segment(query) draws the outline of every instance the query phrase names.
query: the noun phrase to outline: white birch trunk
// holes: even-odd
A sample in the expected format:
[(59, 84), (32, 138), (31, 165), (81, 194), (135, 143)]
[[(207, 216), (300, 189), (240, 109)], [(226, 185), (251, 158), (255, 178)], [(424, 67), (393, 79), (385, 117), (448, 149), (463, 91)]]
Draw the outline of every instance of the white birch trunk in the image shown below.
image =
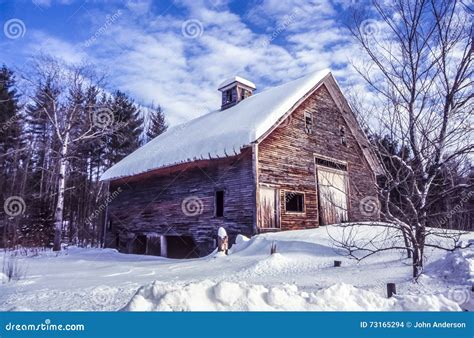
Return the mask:
[(55, 230), (54, 239), (54, 244), (53, 251), (61, 251), (63, 217), (66, 183), (67, 163), (67, 155), (69, 139), (69, 131), (67, 131), (62, 143), (60, 155), (59, 166), (59, 177), (57, 193), (58, 196), (56, 206), (54, 217), (54, 226)]

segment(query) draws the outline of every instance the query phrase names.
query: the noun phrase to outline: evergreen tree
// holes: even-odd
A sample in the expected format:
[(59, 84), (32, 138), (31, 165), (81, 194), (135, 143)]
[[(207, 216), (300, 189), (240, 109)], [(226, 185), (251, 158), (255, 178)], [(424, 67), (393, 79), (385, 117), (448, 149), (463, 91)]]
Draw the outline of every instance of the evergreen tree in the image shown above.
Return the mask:
[(30, 141), (29, 158), (28, 191), (26, 204), (28, 205), (28, 219), (22, 227), (22, 241), (31, 244), (36, 241), (35, 245), (48, 245), (52, 244), (53, 228), (54, 198), (54, 187), (56, 183), (56, 162), (54, 156), (58, 150), (58, 144), (56, 135), (52, 131), (51, 123), (46, 112), (51, 112), (59, 103), (59, 99), (60, 91), (51, 78), (47, 78), (44, 83), (39, 83), (36, 91), (31, 103), (26, 106), (26, 131)]
[(160, 105), (159, 104), (156, 108), (153, 104), (149, 109), (149, 121), (147, 130), (146, 135), (146, 142), (148, 142), (161, 134), (167, 130), (168, 126), (165, 119), (165, 116)]
[(111, 99), (109, 99), (108, 104), (109, 113), (113, 115), (114, 132), (108, 139), (108, 152), (107, 156), (108, 160), (108, 167), (116, 163), (139, 147), (141, 143), (140, 141), (140, 137), (143, 131), (143, 120), (141, 116), (141, 112), (132, 99), (128, 98), (126, 94), (120, 91), (116, 91)]
[[(21, 137), (21, 118), (19, 101), (19, 97), (16, 88), (14, 73), (5, 66), (0, 69), (0, 202), (3, 207), (4, 200), (13, 195), (21, 195), (21, 187), (22, 187), (19, 168), (21, 161), (21, 153), (23, 145)], [(4, 212), (4, 208), (0, 207), (0, 225), (0, 246), (8, 247), (18, 236), (18, 225), (21, 220), (10, 217)]]
[(20, 136), (21, 138), (20, 115), (19, 96), (15, 87), (15, 81), (13, 73), (5, 65), (0, 70), (0, 170), (1, 174), (0, 181), (0, 191), (4, 193), (7, 189), (6, 185), (7, 181), (7, 176), (12, 173), (21, 143)]

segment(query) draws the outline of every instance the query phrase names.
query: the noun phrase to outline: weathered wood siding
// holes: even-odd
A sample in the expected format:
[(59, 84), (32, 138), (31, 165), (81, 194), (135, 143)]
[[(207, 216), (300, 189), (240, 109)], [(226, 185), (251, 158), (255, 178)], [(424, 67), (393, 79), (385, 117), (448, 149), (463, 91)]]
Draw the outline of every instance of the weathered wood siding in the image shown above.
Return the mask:
[[(319, 225), (318, 202), (315, 173), (314, 154), (318, 154), (348, 163), (349, 189), (349, 206), (348, 215), (350, 221), (357, 221), (378, 219), (378, 213), (368, 215), (360, 210), (360, 200), (367, 196), (376, 196), (374, 175), (363, 155), (362, 151), (351, 132), (326, 87), (323, 85), (303, 102), (282, 124), (268, 135), (258, 146), (258, 177), (259, 185), (270, 185), (280, 189), (280, 213), (281, 229), (285, 230), (317, 227)], [(284, 190), (304, 192), (305, 196), (305, 212), (300, 214), (284, 212)], [(305, 134), (304, 112), (311, 112), (313, 116), (313, 134)], [(345, 132), (346, 146), (341, 143), (340, 126), (345, 126)]]
[[(108, 215), (111, 225), (107, 232), (106, 245), (110, 247), (118, 246), (123, 251), (129, 251), (124, 243), (130, 243), (131, 238), (137, 234), (152, 233), (159, 235), (167, 235), (192, 236), (199, 248), (199, 255), (207, 254), (215, 248), (214, 243), (217, 233), (217, 229), (221, 226), (225, 226), (232, 243), (237, 234), (243, 234), (250, 237), (253, 233), (254, 216), (255, 186), (253, 182), (252, 159), (251, 149), (247, 148), (240, 155), (225, 159), (209, 161), (207, 165), (199, 168), (191, 165), (177, 171), (162, 174), (158, 171), (154, 174), (147, 174), (141, 178), (137, 177), (127, 180), (118, 180), (111, 182), (110, 192), (120, 189), (120, 194), (108, 205)], [(214, 217), (214, 198), (216, 190), (224, 190), (224, 217)], [(186, 207), (183, 203), (187, 198), (188, 204), (187, 214), (182, 210)], [(201, 209), (194, 215), (196, 208)]]

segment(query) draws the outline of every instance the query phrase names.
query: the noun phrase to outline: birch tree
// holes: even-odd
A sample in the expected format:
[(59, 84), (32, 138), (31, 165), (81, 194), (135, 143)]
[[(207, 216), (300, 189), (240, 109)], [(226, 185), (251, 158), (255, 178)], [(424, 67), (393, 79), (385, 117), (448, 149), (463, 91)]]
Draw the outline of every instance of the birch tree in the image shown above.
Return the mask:
[[(54, 234), (53, 251), (61, 251), (61, 241), (64, 219), (66, 184), (69, 171), (70, 157), (74, 155), (70, 150), (78, 143), (90, 141), (114, 132), (113, 115), (109, 109), (102, 109), (94, 110), (90, 116), (84, 116), (84, 110), (80, 102), (74, 99), (74, 94), (86, 87), (99, 85), (101, 79), (97, 79), (87, 66), (68, 67), (51, 58), (43, 58), (36, 61), (34, 66), (36, 74), (35, 78), (45, 78), (55, 83), (63, 100), (50, 100), (50, 105), (43, 108), (43, 113), (47, 118), (52, 131), (58, 141), (57, 163), (56, 203), (54, 213)], [(78, 128), (79, 125), (83, 126), (86, 120), (87, 128)], [(34, 100), (35, 96), (30, 98)]]

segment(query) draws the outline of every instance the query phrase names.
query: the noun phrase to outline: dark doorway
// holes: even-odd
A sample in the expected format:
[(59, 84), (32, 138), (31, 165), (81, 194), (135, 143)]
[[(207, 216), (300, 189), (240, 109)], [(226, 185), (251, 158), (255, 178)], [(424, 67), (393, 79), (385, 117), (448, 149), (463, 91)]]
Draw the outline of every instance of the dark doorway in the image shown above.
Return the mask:
[(144, 254), (146, 253), (147, 241), (147, 236), (145, 235), (137, 235), (134, 240), (133, 242), (133, 246), (132, 253), (135, 254)]
[(149, 235), (147, 238), (147, 249), (146, 254), (150, 255), (154, 255), (158, 256), (161, 255), (161, 249), (160, 236), (155, 236)]
[(194, 258), (199, 257), (197, 248), (192, 237), (190, 236), (166, 236), (167, 246), (167, 258)]

